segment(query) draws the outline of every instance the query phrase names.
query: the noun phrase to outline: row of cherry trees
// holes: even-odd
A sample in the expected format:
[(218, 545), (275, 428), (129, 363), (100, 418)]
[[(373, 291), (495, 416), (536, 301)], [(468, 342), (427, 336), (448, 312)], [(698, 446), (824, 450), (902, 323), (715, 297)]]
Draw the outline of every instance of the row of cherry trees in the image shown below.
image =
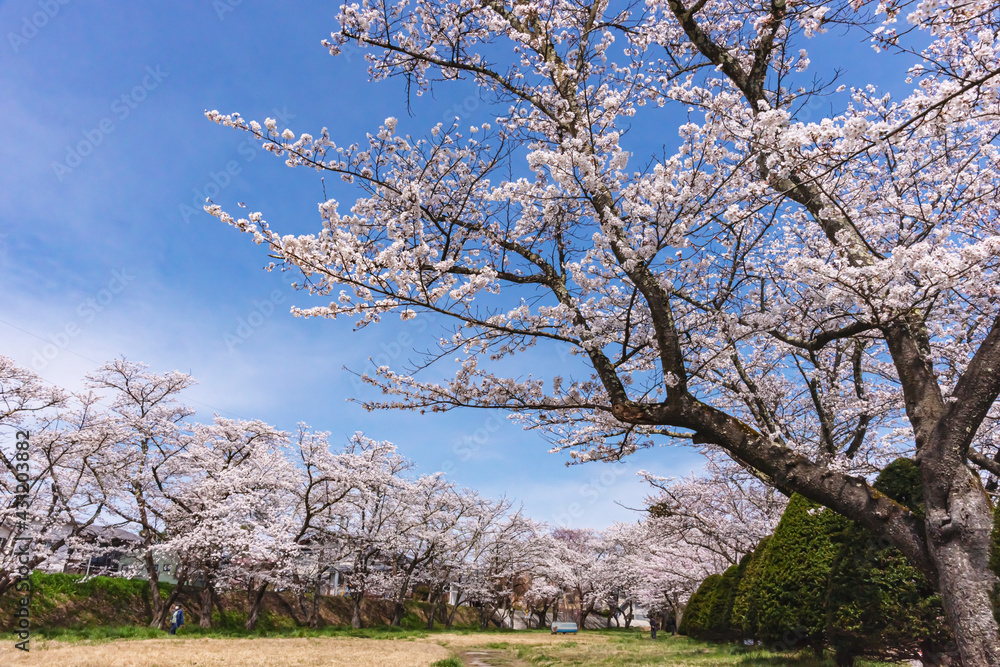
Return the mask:
[[(30, 566), (43, 567), (63, 562), (70, 550), (77, 563), (113, 548), (135, 559), (125, 573), (148, 578), (154, 626), (161, 626), (185, 583), (200, 588), (200, 621), (207, 626), (220, 591), (246, 590), (251, 600), (248, 627), (255, 625), (268, 590), (293, 592), (302, 623), (319, 623), (319, 601), (335, 574), (349, 584), (353, 625), (361, 627), (363, 599), (372, 595), (394, 601), (393, 624), (401, 623), (405, 601), (417, 587), (450, 626), (456, 609), (443, 604), (454, 589), (462, 603), (479, 608), (483, 627), (492, 622), (513, 624), (517, 609), (541, 626), (559, 611), (583, 624), (594, 611), (609, 611), (627, 625), (638, 607), (680, 615), (686, 598), (706, 575), (727, 567), (770, 531), (782, 505), (766, 488), (718, 460), (710, 460), (708, 477), (676, 481), (647, 477), (657, 489), (649, 517), (631, 524), (617, 524), (602, 532), (549, 527), (526, 518), (508, 499), (490, 500), (445, 480), (442, 474), (419, 475), (393, 445), (356, 434), (341, 448), (332, 447), (328, 435), (301, 425), (291, 435), (261, 421), (215, 417), (211, 424), (194, 423), (181, 395), (194, 381), (182, 373), (153, 374), (144, 365), (116, 359), (87, 377), (87, 392), (75, 394), (50, 387), (9, 359), (0, 356), (2, 491), (14, 494), (17, 470), (12, 429), (29, 430), (29, 519), (8, 503), (0, 510), (0, 534), (27, 533), (33, 537)], [(0, 552), (0, 593), (15, 581), (17, 566), (12, 539)], [(163, 563), (170, 563), (178, 583), (164, 599), (159, 585)], [(119, 527), (139, 535), (139, 541), (108, 541), (105, 526)]]
[[(937, 587), (966, 667), (1000, 665), (1000, 637), (989, 599), (998, 582), (989, 565), (993, 505), (980, 472), (1000, 473), (996, 423), (1000, 416), (1000, 280), (1000, 170), (1000, 6), (990, 1), (884, 0), (649, 0), (643, 2), (596, 0), (370, 0), (343, 3), (325, 46), (333, 56), (352, 45), (365, 50), (371, 81), (400, 77), (417, 96), (463, 78), (487, 104), (476, 117), (440, 123), (389, 118), (358, 144), (317, 127), (311, 133), (210, 110), (209, 119), (251, 134), (293, 168), (300, 166), (352, 182), (357, 199), (321, 201), (315, 231), (297, 235), (270, 227), (263, 211), (234, 215), (236, 202), (208, 203), (207, 211), (251, 236), (307, 293), (292, 311), (305, 317), (354, 318), (358, 327), (431, 312), (451, 322), (424, 358), (374, 369), (367, 379), (390, 395), (369, 408), (450, 410), (469, 407), (503, 409), (584, 459), (619, 457), (664, 440), (717, 448), (787, 494), (797, 492), (889, 538)], [(922, 475), (926, 512), (918, 516), (878, 494), (858, 468), (902, 455), (915, 457)], [(532, 346), (559, 351), (581, 368), (507, 374)], [(409, 373), (436, 362), (440, 373)]]

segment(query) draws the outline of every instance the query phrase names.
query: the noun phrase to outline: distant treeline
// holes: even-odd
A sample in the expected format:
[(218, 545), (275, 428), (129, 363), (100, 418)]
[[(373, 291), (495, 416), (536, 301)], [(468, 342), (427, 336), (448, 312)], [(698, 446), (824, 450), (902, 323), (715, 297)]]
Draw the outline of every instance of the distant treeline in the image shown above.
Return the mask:
[[(33, 591), (31, 605), (32, 629), (45, 635), (64, 629), (109, 628), (148, 625), (152, 617), (148, 583), (144, 580), (102, 576), (92, 577), (71, 574), (34, 572), (31, 577)], [(352, 619), (351, 601), (347, 597), (321, 595), (317, 601), (318, 623), (313, 624), (297, 596), (287, 591), (267, 591), (255, 633), (287, 633), (303, 627), (349, 627)], [(246, 634), (245, 623), (253, 604), (246, 591), (220, 592), (209, 611), (212, 617), (203, 623), (199, 589), (184, 585), (176, 599), (186, 610), (188, 629), (200, 626), (203, 631), (208, 631), (209, 625), (216, 631)], [(365, 601), (363, 622), (368, 626), (387, 626), (392, 622), (395, 611), (393, 601), (373, 598)], [(407, 600), (400, 626), (404, 629), (425, 628), (432, 605), (416, 600)], [(12, 590), (0, 597), (0, 632), (11, 632), (13, 611), (19, 594)], [(478, 609), (459, 606), (454, 617), (454, 627), (479, 627)], [(173, 585), (161, 583), (161, 595), (170, 595)]]

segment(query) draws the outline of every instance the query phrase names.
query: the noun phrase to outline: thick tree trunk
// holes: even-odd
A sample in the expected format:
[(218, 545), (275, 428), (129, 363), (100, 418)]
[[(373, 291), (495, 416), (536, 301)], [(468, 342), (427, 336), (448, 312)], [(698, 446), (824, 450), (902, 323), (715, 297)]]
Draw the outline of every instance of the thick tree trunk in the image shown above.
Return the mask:
[(417, 563), (415, 560), (408, 568), (398, 589), (395, 591), (394, 598), (395, 605), (391, 619), (391, 626), (396, 627), (400, 627), (405, 611), (405, 601), (407, 592), (409, 591), (412, 575)]
[(14, 572), (2, 572), (0, 575), (0, 598), (2, 598), (8, 589), (9, 590), (19, 579), (19, 575)]
[(578, 616), (578, 627), (581, 631), (585, 629), (585, 623), (587, 618), (593, 610), (592, 606), (586, 607), (585, 609), (581, 603), (580, 610)]
[(211, 629), (213, 600), (212, 587), (206, 580), (206, 584), (200, 592), (200, 600), (199, 627), (203, 629)]
[(492, 614), (488, 612), (485, 606), (480, 609), (480, 629), (484, 631), (488, 629), (489, 618)]
[(143, 559), (146, 571), (149, 594), (149, 600), (152, 613), (152, 617), (149, 626), (151, 628), (158, 628), (162, 630), (166, 629), (167, 608), (160, 594), (158, 575), (155, 562), (151, 553), (147, 549)]
[[(301, 620), (294, 607), (279, 593), (273, 591), (272, 599), (276, 601), (278, 605), (282, 607), (295, 623), (296, 625), (300, 626), (307, 625), (309, 622), (308, 607), (303, 615), (305, 619), (305, 623)], [(301, 604), (299, 612), (301, 613)]]
[(461, 602), (461, 598), (456, 599), (456, 603), (451, 609), (448, 613), (446, 619), (446, 626), (449, 630), (453, 627), (454, 620)]
[(855, 657), (852, 652), (847, 650), (838, 648), (835, 653), (835, 661), (836, 667), (854, 667), (855, 663)]
[(269, 584), (265, 583), (257, 587), (253, 594), (252, 602), (249, 614), (245, 626), (246, 630), (251, 630), (255, 629), (259, 619), (260, 612), (267, 588)]
[[(670, 603), (673, 609), (674, 623), (672, 630), (672, 635), (677, 635), (680, 627), (684, 611), (684, 607), (679, 603), (679, 595), (675, 592)], [(666, 611), (664, 611), (662, 615), (663, 627), (666, 627), (667, 621), (668, 620)]]
[(400, 627), (402, 619), (405, 612), (405, 603), (401, 600), (396, 600), (394, 604), (393, 614), (391, 618), (391, 626), (396, 627)]
[(362, 610), (363, 594), (352, 594), (352, 617), (351, 624), (353, 628), (358, 629), (362, 628)]
[(988, 499), (978, 480), (964, 465), (954, 475), (947, 493), (938, 493), (942, 486), (941, 475), (937, 473), (937, 466), (924, 464), (925, 487), (932, 490), (925, 498), (928, 548), (937, 567), (938, 577), (937, 587), (957, 643), (964, 667), (994, 667), (1000, 664), (1000, 633), (993, 613), (990, 595), (997, 581), (989, 566), (992, 520), (992, 513)]
[(319, 627), (320, 623), (320, 613), (319, 608), (320, 600), (321, 582), (319, 578), (317, 578), (314, 589), (313, 594), (311, 614), (309, 618), (309, 626), (314, 629)]
[(434, 630), (435, 618), (439, 601), (442, 596), (440, 590), (429, 590), (428, 598), (429, 610), (426, 626), (426, 630)]

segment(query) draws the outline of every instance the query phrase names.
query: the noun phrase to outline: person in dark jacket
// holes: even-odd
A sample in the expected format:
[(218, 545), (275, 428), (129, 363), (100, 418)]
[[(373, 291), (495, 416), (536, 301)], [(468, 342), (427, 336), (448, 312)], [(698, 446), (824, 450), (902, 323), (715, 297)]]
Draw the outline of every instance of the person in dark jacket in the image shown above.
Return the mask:
[(183, 611), (180, 605), (175, 605), (171, 617), (171, 621), (170, 634), (176, 634), (177, 629), (184, 624), (184, 620)]
[(650, 619), (651, 639), (656, 640), (657, 631), (659, 630), (659, 624), (655, 616)]

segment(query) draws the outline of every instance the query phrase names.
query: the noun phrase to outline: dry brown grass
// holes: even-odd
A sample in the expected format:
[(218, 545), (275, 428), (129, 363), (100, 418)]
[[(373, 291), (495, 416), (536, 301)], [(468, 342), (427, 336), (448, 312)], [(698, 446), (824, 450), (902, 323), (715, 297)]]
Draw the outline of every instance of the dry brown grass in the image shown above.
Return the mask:
[(183, 639), (177, 638), (93, 643), (33, 642), (31, 653), (16, 650), (9, 641), (0, 645), (0, 665), (51, 667), (162, 667), (186, 666), (211, 667), (229, 666), (252, 667), (310, 667), (319, 666), (424, 667), (449, 656), (449, 651), (432, 640), (380, 640), (351, 638), (239, 639)]

